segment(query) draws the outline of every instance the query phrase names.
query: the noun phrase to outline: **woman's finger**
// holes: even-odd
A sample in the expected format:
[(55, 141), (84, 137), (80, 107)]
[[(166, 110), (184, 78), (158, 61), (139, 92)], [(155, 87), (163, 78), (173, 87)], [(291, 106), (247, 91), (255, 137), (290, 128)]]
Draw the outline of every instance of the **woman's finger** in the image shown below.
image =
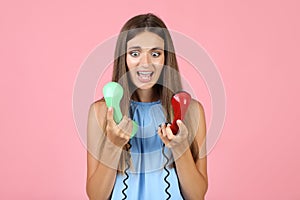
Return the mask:
[(172, 132), (171, 128), (169, 127), (172, 125), (168, 124), (166, 128), (166, 135), (169, 140), (171, 140), (175, 137), (173, 133)]
[(121, 133), (123, 133), (123, 137), (127, 136), (125, 137), (128, 138), (126, 137), (130, 137), (132, 128), (133, 124), (132, 126), (132, 122), (127, 116), (123, 116), (123, 118), (119, 124), (118, 123), (118, 127), (121, 129)]
[(113, 118), (113, 108), (111, 107), (109, 107), (107, 111), (107, 115), (106, 116), (107, 120), (107, 124), (112, 127), (116, 125), (116, 124)]
[(179, 128), (179, 135), (186, 134), (187, 133), (187, 129), (183, 122), (181, 120), (177, 120), (176, 122)]
[(167, 133), (166, 132), (166, 127), (165, 123), (162, 123), (161, 126), (162, 133), (163, 137), (166, 137)]

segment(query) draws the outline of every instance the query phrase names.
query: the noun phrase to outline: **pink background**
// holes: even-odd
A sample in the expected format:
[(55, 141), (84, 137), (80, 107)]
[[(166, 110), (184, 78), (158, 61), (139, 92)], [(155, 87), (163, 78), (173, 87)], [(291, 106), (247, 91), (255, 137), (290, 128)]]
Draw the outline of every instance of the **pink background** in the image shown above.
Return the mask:
[[(98, 1), (30, 1), (2, 1), (0, 5), (0, 47), (1, 69), (0, 77), (1, 103), (0, 150), (1, 154), (0, 177), (0, 199), (87, 199), (85, 192), (86, 164), (86, 150), (82, 144), (73, 121), (72, 104), (73, 85), (82, 62), (94, 47), (118, 32), (125, 21), (134, 15), (147, 12), (153, 12), (162, 18), (170, 29), (179, 31), (192, 38), (204, 47), (217, 65), (225, 85), (227, 100), (227, 111), (225, 124), (220, 139), (208, 157), (209, 187), (206, 200), (300, 199), (300, 175), (299, 126), (300, 112), (299, 55), (300, 49), (299, 4), (297, 0), (278, 1), (280, 0), (250, 1), (231, 0), (223, 1), (180, 1), (105, 1), (105, 4)], [(203, 102), (209, 116), (209, 97), (203, 97)]]

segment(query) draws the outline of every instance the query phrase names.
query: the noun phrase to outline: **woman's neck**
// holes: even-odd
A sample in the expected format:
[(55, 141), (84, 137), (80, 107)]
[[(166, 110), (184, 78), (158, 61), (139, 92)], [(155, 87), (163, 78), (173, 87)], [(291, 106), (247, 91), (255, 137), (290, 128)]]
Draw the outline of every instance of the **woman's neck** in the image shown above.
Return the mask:
[(142, 89), (137, 89), (132, 98), (133, 100), (141, 102), (151, 102), (159, 100), (159, 98), (157, 92), (152, 88), (150, 89), (146, 89), (148, 90)]

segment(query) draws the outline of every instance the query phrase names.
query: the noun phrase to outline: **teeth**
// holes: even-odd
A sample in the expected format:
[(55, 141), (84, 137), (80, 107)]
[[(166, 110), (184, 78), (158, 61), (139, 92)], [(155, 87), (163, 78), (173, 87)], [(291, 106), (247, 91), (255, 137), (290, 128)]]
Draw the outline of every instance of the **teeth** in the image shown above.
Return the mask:
[(154, 72), (139, 71), (138, 70), (137, 74), (141, 80), (150, 81), (152, 76)]
[(138, 72), (138, 75), (151, 75), (153, 73), (151, 72)]

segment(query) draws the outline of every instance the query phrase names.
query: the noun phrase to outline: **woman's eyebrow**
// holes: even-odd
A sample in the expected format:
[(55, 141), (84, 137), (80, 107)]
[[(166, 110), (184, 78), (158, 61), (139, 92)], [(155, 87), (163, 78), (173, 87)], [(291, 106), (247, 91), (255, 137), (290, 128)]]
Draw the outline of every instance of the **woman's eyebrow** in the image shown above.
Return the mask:
[(129, 49), (141, 49), (141, 47), (139, 46), (133, 46), (131, 47), (127, 48)]
[[(143, 49), (139, 46), (131, 46), (133, 47), (129, 47), (128, 50), (133, 49)], [(155, 47), (151, 48), (151, 50), (163, 50), (163, 48), (159, 47)]]
[(155, 47), (150, 50), (163, 50), (163, 48), (159, 47)]

